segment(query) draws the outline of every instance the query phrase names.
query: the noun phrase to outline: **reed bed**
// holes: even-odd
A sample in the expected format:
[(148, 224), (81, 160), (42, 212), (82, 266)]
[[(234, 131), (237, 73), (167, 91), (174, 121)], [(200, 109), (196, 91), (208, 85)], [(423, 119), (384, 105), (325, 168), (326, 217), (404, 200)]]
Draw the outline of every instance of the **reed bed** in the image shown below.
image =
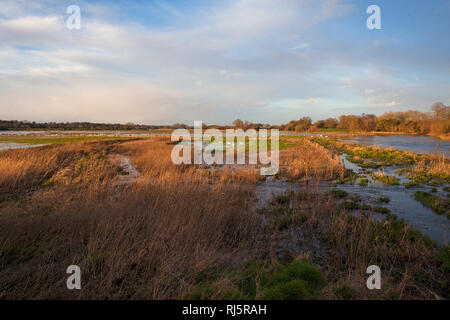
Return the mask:
[(301, 139), (294, 147), (289, 149), (280, 151), (280, 160), (282, 171), (288, 178), (293, 180), (300, 179), (332, 180), (338, 177), (343, 177), (345, 170), (340, 161), (339, 156), (335, 155), (331, 152), (318, 144), (307, 139)]
[[(109, 171), (106, 179), (76, 179), (69, 183), (56, 183), (43, 187), (37, 192), (22, 196), (20, 201), (6, 200), (0, 204), (0, 297), (10, 299), (51, 299), (55, 298), (118, 299), (144, 298), (149, 299), (173, 299), (182, 298), (204, 273), (213, 270), (222, 270), (241, 263), (256, 253), (254, 242), (261, 229), (260, 219), (248, 205), (252, 192), (247, 184), (227, 183), (212, 185), (202, 175), (191, 168), (175, 166), (167, 159), (171, 149), (165, 140), (128, 142), (100, 149), (106, 152), (127, 152), (143, 175), (135, 182), (125, 186), (117, 186), (109, 176), (115, 174), (114, 166), (100, 164), (101, 157), (86, 166), (86, 175), (90, 175), (93, 166)], [(87, 150), (98, 152), (99, 146), (88, 143), (70, 146), (75, 151), (71, 157), (75, 162), (57, 162), (53, 159), (67, 150), (69, 146), (60, 146), (33, 150), (33, 159), (52, 153), (52, 160), (41, 164), (43, 168), (35, 166), (31, 172), (44, 172), (50, 167), (55, 174), (54, 182), (64, 181), (72, 176), (80, 160), (76, 156)], [(81, 266), (83, 290), (68, 291), (65, 285), (66, 276), (65, 271), (70, 264)], [(8, 157), (18, 158), (27, 156), (25, 152), (9, 152)], [(68, 166), (59, 169), (54, 162)], [(66, 172), (60, 180), (61, 170)], [(40, 179), (46, 176), (42, 173)]]

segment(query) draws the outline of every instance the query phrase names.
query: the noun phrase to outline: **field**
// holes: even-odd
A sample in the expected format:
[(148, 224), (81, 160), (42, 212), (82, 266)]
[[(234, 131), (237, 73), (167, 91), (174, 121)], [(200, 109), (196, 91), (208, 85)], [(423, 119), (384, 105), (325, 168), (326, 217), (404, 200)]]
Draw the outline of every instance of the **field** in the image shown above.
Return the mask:
[[(352, 299), (428, 299), (449, 298), (450, 248), (440, 245), (409, 227), (393, 215), (342, 192), (319, 188), (320, 182), (346, 180), (351, 173), (343, 167), (337, 151), (324, 143), (309, 138), (285, 137), (281, 142), (279, 174), (274, 178), (261, 177), (257, 166), (176, 166), (171, 161), (170, 155), (173, 147), (168, 137), (154, 137), (143, 139), (96, 139), (92, 141), (52, 141), (65, 142), (29, 149), (0, 151), (0, 299)], [(259, 186), (271, 182), (288, 181), (295, 184), (295, 189), (272, 196), (259, 207)], [(366, 268), (374, 263), (383, 269), (383, 290), (368, 290), (366, 286)], [(78, 265), (82, 273), (82, 290), (68, 290), (66, 268), (70, 265)], [(377, 163), (411, 161), (408, 155), (388, 157), (382, 152), (375, 152), (371, 161)], [(441, 165), (432, 174), (435, 179), (449, 168)], [(372, 214), (383, 211), (385, 220), (373, 220)], [(426, 163), (433, 159), (412, 159)], [(356, 205), (361, 214), (353, 214)]]

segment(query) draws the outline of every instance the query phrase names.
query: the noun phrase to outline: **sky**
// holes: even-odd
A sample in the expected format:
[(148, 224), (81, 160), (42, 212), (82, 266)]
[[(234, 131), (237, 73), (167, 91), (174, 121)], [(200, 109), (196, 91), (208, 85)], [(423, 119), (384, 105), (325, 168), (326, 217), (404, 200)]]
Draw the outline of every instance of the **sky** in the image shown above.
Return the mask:
[[(279, 124), (306, 116), (316, 120), (340, 115), (412, 110), (427, 111), (435, 101), (450, 105), (450, 0), (219, 0), (117, 0), (78, 1), (74, 0), (2, 0), (0, 7), (0, 119), (48, 122), (85, 121), (94, 122), (155, 124), (192, 123), (197, 119), (209, 124), (229, 124), (236, 118), (262, 123)], [(366, 25), (368, 5), (379, 5), (381, 14), (381, 30), (369, 30)], [(70, 15), (66, 11), (69, 5), (78, 5), (81, 11), (81, 26), (80, 30), (67, 28), (66, 22)]]

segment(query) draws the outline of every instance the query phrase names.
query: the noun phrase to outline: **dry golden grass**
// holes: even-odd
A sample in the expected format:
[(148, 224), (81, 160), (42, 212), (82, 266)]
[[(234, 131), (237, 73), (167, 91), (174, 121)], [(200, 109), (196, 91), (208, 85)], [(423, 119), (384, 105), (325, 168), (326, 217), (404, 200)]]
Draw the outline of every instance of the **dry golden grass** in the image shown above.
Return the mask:
[(425, 171), (432, 175), (437, 176), (445, 176), (450, 177), (450, 162), (447, 158), (443, 157), (436, 156), (434, 157), (433, 157), (427, 161), (422, 161), (418, 163), (414, 169), (416, 171)]
[[(9, 152), (1, 160), (8, 164), (12, 158), (28, 164), (22, 171), (17, 168), (7, 177), (2, 177), (5, 185), (10, 181), (15, 181), (18, 188), (34, 183), (38, 185), (52, 174), (54, 184), (28, 195), (21, 196), (20, 201), (7, 200), (0, 204), (0, 298), (138, 298), (159, 299), (182, 298), (204, 272), (237, 266), (255, 253), (253, 244), (261, 226), (260, 220), (248, 205), (251, 194), (249, 185), (234, 182), (211, 185), (203, 175), (192, 167), (174, 166), (170, 160), (171, 147), (164, 138), (111, 145), (86, 143), (57, 146), (32, 150)], [(143, 175), (134, 183), (126, 186), (113, 185), (111, 176), (117, 174), (115, 166), (107, 164), (107, 158), (91, 156), (101, 152), (105, 155), (119, 151), (128, 154)], [(72, 292), (65, 287), (66, 267), (72, 264), (80, 265), (83, 290)], [(80, 162), (85, 170), (78, 172)], [(94, 167), (98, 169), (98, 175), (93, 175)], [(76, 178), (70, 184), (69, 177)], [(100, 177), (109, 179), (92, 179)]]
[(339, 156), (335, 155), (331, 152), (323, 147), (307, 139), (302, 139), (292, 148), (280, 151), (280, 161), (282, 173), (291, 179), (298, 179), (303, 178), (307, 180), (311, 179), (328, 180), (334, 179), (338, 177), (343, 177), (345, 169), (340, 162)]
[(113, 142), (93, 142), (92, 143), (80, 142), (68, 144), (52, 145), (38, 148), (11, 150), (0, 152), (0, 194), (6, 195), (7, 194), (27, 191), (37, 186), (53, 176), (58, 171), (72, 164), (75, 159), (80, 159), (84, 156), (89, 155), (105, 155), (112, 146)]

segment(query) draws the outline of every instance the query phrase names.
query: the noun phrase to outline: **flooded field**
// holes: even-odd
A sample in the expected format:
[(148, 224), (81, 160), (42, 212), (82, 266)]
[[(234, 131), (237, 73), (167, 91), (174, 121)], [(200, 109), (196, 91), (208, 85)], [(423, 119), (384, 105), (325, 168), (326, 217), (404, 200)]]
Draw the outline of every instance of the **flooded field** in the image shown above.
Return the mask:
[(0, 140), (0, 150), (17, 149), (29, 148), (42, 146), (45, 144), (33, 144), (19, 143), (5, 142), (1, 142)]
[[(399, 185), (387, 185), (372, 179), (370, 173), (379, 171), (379, 169), (364, 169), (342, 157), (346, 168), (351, 169), (356, 173), (364, 174), (364, 178), (368, 180), (367, 186), (361, 186), (357, 184), (342, 184), (337, 186), (337, 188), (359, 197), (369, 203), (377, 204), (381, 198), (389, 199), (389, 203), (384, 203), (382, 207), (385, 207), (400, 218), (405, 220), (413, 227), (434, 240), (440, 243), (446, 243), (450, 234), (450, 220), (444, 215), (438, 215), (430, 209), (425, 207), (413, 198), (416, 191), (426, 191), (430, 192), (432, 188), (427, 186), (406, 188), (405, 185), (409, 181), (406, 177), (397, 173), (398, 167), (386, 167), (382, 169), (386, 175), (393, 176), (399, 180)], [(443, 189), (449, 185), (435, 186), (435, 194), (446, 198), (446, 193)]]
[[(444, 178), (443, 182), (438, 183), (431, 181), (418, 183), (406, 174), (401, 174), (402, 170), (411, 170), (411, 165), (377, 165), (373, 168), (364, 167), (365, 161), (361, 166), (348, 160), (353, 158), (344, 152), (340, 157), (344, 167), (354, 173), (356, 177), (353, 181), (337, 182), (322, 182), (315, 187), (323, 191), (335, 189), (344, 191), (364, 205), (380, 208), (402, 219), (409, 225), (434, 240), (442, 244), (447, 244), (450, 233), (450, 220), (448, 216), (450, 209), (448, 205), (449, 189), (448, 178)], [(448, 158), (450, 147), (449, 142), (442, 141), (428, 137), (394, 135), (396, 136), (381, 136), (359, 137), (342, 140), (346, 142), (357, 143), (371, 146), (375, 145), (385, 148), (392, 148), (407, 151), (412, 151), (419, 154), (441, 154)], [(271, 197), (284, 193), (290, 190), (298, 190), (303, 187), (297, 183), (270, 179), (261, 183), (257, 188), (258, 206), (264, 206)], [(425, 192), (431, 196), (443, 199), (442, 214), (438, 214), (415, 199), (416, 192)], [(376, 174), (391, 179), (394, 183), (384, 183), (376, 179)], [(384, 219), (386, 213), (381, 214), (374, 214), (374, 218)], [(428, 171), (425, 167), (425, 176)], [(355, 158), (360, 162), (360, 158)]]
[[(360, 198), (366, 203), (376, 205), (379, 198), (389, 198), (389, 202), (382, 205), (388, 210), (424, 234), (441, 243), (447, 243), (450, 227), (450, 220), (444, 215), (437, 214), (414, 199), (415, 191), (433, 192), (433, 194), (442, 198), (447, 198), (448, 184), (433, 187), (429, 186), (421, 186), (405, 187), (410, 180), (404, 175), (399, 174), (398, 170), (404, 168), (400, 166), (384, 166), (377, 168), (363, 168), (347, 159), (348, 154), (341, 154), (341, 160), (346, 168), (351, 170), (367, 181), (366, 185), (361, 185), (355, 182), (351, 184), (343, 183), (335, 187)], [(367, 136), (353, 137), (349, 139), (342, 139), (342, 141), (371, 146), (375, 145), (385, 148), (389, 148), (426, 154), (442, 154), (448, 157), (450, 152), (450, 142), (423, 136), (392, 135), (388, 136)], [(81, 136), (90, 137), (147, 137), (168, 135), (168, 132), (139, 132), (113, 131), (39, 131), (8, 131), (0, 133), (0, 137), (23, 137), (32, 139), (36, 138), (37, 143), (19, 143), (0, 140), (0, 150), (38, 147), (44, 145), (39, 143), (40, 138)], [(299, 184), (269, 178), (257, 186), (258, 207), (263, 207), (272, 196), (291, 190), (298, 190)], [(371, 175), (381, 171), (385, 175), (394, 177), (399, 181), (398, 185), (387, 185), (373, 179)], [(319, 134), (281, 132), (280, 137), (311, 136), (323, 137), (326, 141), (327, 136)], [(333, 183), (322, 182), (316, 186), (322, 190), (333, 189)], [(233, 142), (232, 145), (224, 145), (222, 150), (232, 149), (236, 146)]]
[(423, 154), (443, 154), (448, 158), (450, 155), (450, 141), (445, 141), (428, 136), (398, 135), (386, 135), (381, 136), (360, 136), (343, 139), (341, 140), (345, 142), (356, 143), (369, 146), (378, 146), (384, 148), (392, 148), (404, 151), (408, 151)]
[[(445, 254), (450, 221), (444, 213), (440, 215), (414, 199), (415, 192), (423, 190), (445, 198), (449, 192), (446, 184), (404, 187), (410, 180), (406, 173), (400, 173), (401, 165), (384, 166), (385, 158), (357, 158), (356, 151), (370, 152), (374, 156), (393, 156), (395, 160), (410, 161), (411, 154), (345, 144), (330, 136), (299, 137), (294, 134), (280, 137), (280, 170), (276, 176), (262, 177), (259, 170), (263, 165), (222, 165), (174, 166), (171, 160), (173, 145), (169, 136), (144, 139), (81, 137), (16, 136), (9, 141), (3, 137), (5, 148), (26, 148), (47, 142), (47, 147), (0, 152), (2, 175), (0, 210), (2, 243), (7, 243), (2, 252), (7, 259), (7, 267), (0, 272), (0, 281), (12, 288), (29, 286), (22, 276), (37, 261), (42, 265), (53, 262), (47, 277), (54, 275), (53, 268), (69, 265), (76, 259), (105, 278), (116, 279), (117, 274), (108, 274), (109, 267), (131, 252), (137, 254), (129, 258), (150, 268), (148, 272), (130, 273), (128, 264), (122, 269), (129, 283), (135, 283), (139, 277), (150, 275), (145, 281), (151, 283), (153, 276), (150, 271), (169, 263), (187, 275), (192, 269), (191, 252), (201, 253), (208, 263), (207, 271), (223, 267), (222, 261), (236, 261), (219, 277), (208, 280), (212, 285), (225, 279), (240, 293), (241, 274), (247, 278), (248, 260), (270, 257), (280, 266), (298, 264), (297, 257), (307, 257), (311, 268), (322, 274), (326, 288), (323, 292), (333, 299), (336, 279), (327, 277), (338, 274), (342, 279), (360, 279), (360, 272), (365, 275), (366, 265), (361, 266), (361, 261), (379, 261), (386, 273), (399, 274), (407, 264), (408, 270), (422, 270), (424, 265), (436, 280), (435, 287), (410, 280), (409, 285), (441, 293), (446, 277), (440, 273), (441, 256)], [(371, 176), (380, 170), (397, 179), (398, 185), (383, 185)], [(387, 277), (384, 281), (400, 292), (404, 287), (404, 278)], [(435, 157), (423, 156), (413, 159), (411, 167)], [(41, 274), (31, 273), (32, 283), (40, 283)], [(25, 290), (14, 290), (10, 297), (23, 297)], [(175, 292), (166, 297), (187, 297), (185, 292)], [(364, 286), (357, 297), (369, 297)], [(229, 144), (223, 149), (232, 151), (239, 143)], [(422, 297), (422, 293), (411, 292), (405, 297)], [(171, 270), (168, 274), (170, 281), (179, 281)], [(376, 165), (375, 169), (359, 166), (355, 161), (367, 165)], [(199, 288), (197, 284), (187, 292), (194, 295)], [(239, 277), (229, 279), (230, 269)], [(363, 179), (368, 180), (364, 186), (358, 182)], [(198, 269), (195, 274), (203, 273), (206, 269)], [(52, 235), (41, 240), (43, 233)], [(122, 295), (133, 295), (134, 289)], [(42, 256), (43, 249), (50, 256)], [(87, 292), (96, 298), (97, 293)], [(68, 253), (61, 256), (61, 249)], [(53, 282), (56, 289), (59, 280)]]
[(12, 137), (25, 136), (30, 137), (34, 136), (41, 137), (51, 137), (74, 136), (95, 136), (118, 137), (141, 137), (162, 136), (170, 134), (166, 132), (155, 132), (151, 131), (147, 132), (121, 131), (98, 131), (78, 130), (80, 131), (70, 130), (65, 131), (61, 130), (30, 130), (28, 131), (22, 130), (18, 131), (0, 131), (0, 137)]

